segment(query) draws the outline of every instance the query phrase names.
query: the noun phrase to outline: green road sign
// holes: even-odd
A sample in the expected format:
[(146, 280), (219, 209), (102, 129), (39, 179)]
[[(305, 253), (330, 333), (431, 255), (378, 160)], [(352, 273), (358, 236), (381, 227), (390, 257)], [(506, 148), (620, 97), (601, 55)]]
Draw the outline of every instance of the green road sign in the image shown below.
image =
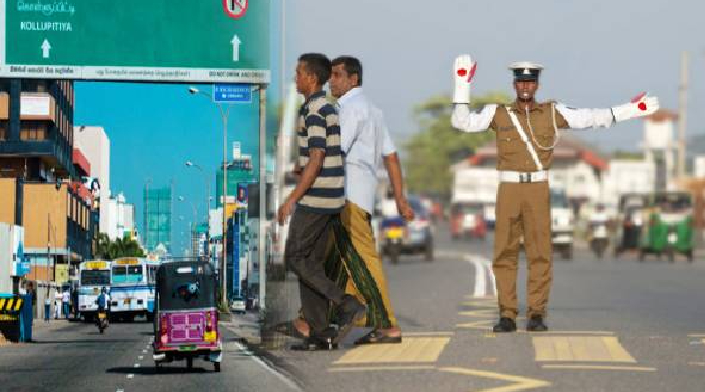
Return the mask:
[(270, 17), (269, 0), (120, 0), (0, 0), (0, 77), (178, 82), (269, 83), (269, 21)]

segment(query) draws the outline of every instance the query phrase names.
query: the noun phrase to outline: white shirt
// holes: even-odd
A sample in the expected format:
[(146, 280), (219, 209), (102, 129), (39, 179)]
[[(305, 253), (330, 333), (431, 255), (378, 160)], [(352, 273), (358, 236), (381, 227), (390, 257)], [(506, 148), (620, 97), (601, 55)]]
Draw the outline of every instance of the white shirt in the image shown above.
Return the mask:
[(382, 161), (382, 157), (394, 154), (396, 150), (384, 121), (382, 111), (370, 103), (365, 96), (361, 88), (353, 88), (337, 100), (340, 107), (339, 118), (341, 133), (341, 148), (345, 156), (345, 184), (346, 198), (369, 213), (373, 213), (377, 183), (377, 169)]
[[(470, 133), (485, 131), (490, 125), (499, 106), (495, 104), (490, 104), (485, 106), (478, 111), (472, 112), (467, 104), (458, 104), (454, 106), (451, 118), (452, 127)], [(555, 103), (555, 110), (562, 115), (571, 129), (580, 129), (596, 127), (610, 127), (614, 121), (611, 109), (577, 109), (569, 107), (561, 103)]]

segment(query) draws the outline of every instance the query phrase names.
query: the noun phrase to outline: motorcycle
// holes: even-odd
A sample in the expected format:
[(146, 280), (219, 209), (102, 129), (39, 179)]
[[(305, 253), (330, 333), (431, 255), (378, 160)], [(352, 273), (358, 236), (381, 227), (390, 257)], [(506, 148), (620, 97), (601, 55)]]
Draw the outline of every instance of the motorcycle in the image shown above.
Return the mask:
[(590, 220), (591, 233), (590, 248), (597, 258), (602, 259), (609, 244), (607, 225), (607, 219), (606, 214), (599, 212), (593, 215)]
[(106, 310), (102, 310), (98, 312), (97, 324), (99, 329), (99, 332), (102, 334), (108, 326), (108, 319)]

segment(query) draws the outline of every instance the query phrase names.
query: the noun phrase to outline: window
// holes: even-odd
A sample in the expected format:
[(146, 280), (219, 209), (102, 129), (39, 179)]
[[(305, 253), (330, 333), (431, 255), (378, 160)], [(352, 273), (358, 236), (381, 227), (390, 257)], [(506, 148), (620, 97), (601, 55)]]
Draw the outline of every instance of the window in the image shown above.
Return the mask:
[(125, 276), (126, 274), (126, 268), (123, 266), (116, 266), (112, 268), (112, 274), (114, 277), (119, 276)]
[(46, 139), (46, 127), (39, 121), (22, 121), (21, 125), (20, 138), (21, 140), (40, 141)]

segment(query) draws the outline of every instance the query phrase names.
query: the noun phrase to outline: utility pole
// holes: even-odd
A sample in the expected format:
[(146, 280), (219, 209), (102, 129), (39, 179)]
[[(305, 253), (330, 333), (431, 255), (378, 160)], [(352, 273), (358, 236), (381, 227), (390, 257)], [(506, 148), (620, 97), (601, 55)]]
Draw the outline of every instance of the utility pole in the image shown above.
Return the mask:
[(681, 70), (679, 90), (679, 119), (678, 123), (679, 127), (678, 156), (678, 177), (682, 179), (685, 175), (686, 149), (686, 123), (687, 101), (688, 75), (688, 52), (683, 51), (681, 55)]

